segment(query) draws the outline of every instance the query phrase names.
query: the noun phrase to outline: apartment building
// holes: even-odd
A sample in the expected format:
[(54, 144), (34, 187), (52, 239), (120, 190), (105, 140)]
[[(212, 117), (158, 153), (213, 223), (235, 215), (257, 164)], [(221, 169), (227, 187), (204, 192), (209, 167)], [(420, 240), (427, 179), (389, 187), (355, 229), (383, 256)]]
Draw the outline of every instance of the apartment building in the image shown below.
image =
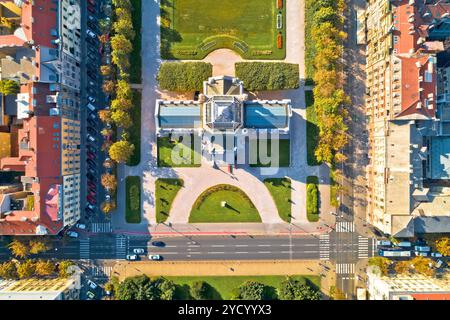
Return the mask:
[[(11, 20), (10, 25), (0, 25), (0, 79), (10, 79), (20, 83), (20, 91), (14, 99), (8, 101), (3, 110), (8, 117), (8, 122), (0, 126), (1, 138), (9, 141), (10, 148), (3, 152), (0, 161), (0, 178), (9, 177), (0, 180), (3, 186), (11, 185), (20, 186), (20, 190), (13, 192), (7, 192), (8, 188), (1, 189), (0, 200), (0, 235), (13, 235), (56, 234), (66, 226), (75, 224), (80, 217), (80, 51), (81, 40), (79, 0), (48, 1), (44, 0), (25, 1), (15, 0), (0, 0), (2, 22)], [(6, 140), (2, 145), (8, 146)]]
[(450, 300), (450, 283), (448, 275), (441, 278), (428, 277), (418, 274), (413, 274), (390, 276), (382, 276), (376, 273), (368, 272), (368, 291), (370, 300)]
[(450, 227), (450, 191), (447, 180), (450, 175), (450, 163), (446, 160), (450, 154), (450, 141), (445, 130), (445, 113), (438, 102), (438, 58), (446, 49), (444, 42), (450, 35), (448, 28), (450, 5), (441, 1), (405, 0), (369, 0), (366, 12), (367, 42), (366, 53), (367, 57), (366, 108), (369, 125), (370, 163), (367, 169), (368, 189), (368, 221), (384, 233), (400, 237), (411, 237), (418, 233), (447, 232)]

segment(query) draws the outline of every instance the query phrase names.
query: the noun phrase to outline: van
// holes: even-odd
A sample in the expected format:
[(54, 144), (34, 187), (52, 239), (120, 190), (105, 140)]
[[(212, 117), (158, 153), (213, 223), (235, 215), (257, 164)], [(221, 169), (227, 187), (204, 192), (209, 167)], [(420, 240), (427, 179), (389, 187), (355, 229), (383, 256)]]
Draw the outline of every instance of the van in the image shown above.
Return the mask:
[(432, 249), (428, 246), (415, 246), (414, 249), (415, 251), (426, 252), (430, 252), (431, 250)]
[(405, 241), (401, 241), (403, 242), (400, 242), (396, 245), (399, 247), (410, 247), (412, 246), (411, 242)]
[(390, 246), (392, 245), (391, 241), (387, 240), (378, 240), (377, 242), (377, 246)]

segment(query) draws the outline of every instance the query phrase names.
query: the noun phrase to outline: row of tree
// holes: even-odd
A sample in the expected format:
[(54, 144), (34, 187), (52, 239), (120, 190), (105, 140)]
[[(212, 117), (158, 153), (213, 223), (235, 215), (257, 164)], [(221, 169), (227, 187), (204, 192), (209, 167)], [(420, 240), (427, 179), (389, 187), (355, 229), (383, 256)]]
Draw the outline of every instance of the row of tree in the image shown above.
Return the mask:
[(338, 163), (344, 161), (346, 157), (341, 151), (348, 141), (347, 133), (347, 127), (343, 120), (349, 115), (345, 107), (351, 102), (342, 89), (342, 65), (339, 63), (343, 53), (343, 47), (342, 42), (347, 37), (346, 33), (342, 31), (344, 19), (343, 14), (345, 7), (345, 0), (316, 0), (307, 2), (309, 12), (313, 11), (309, 27), (311, 31), (309, 42), (313, 47), (315, 53), (313, 62), (314, 70), (313, 81), (314, 79), (314, 105), (317, 115), (317, 124), (320, 131), (319, 136), (319, 140), (315, 155), (319, 162)]
[(25, 258), (30, 255), (37, 254), (48, 251), (51, 247), (51, 245), (48, 241), (42, 240), (33, 239), (29, 240), (25, 240), (15, 239), (8, 244), (8, 247), (13, 255), (18, 258)]
[(416, 273), (421, 274), (427, 276), (434, 276), (436, 269), (436, 265), (435, 261), (429, 258), (420, 256), (417, 256), (409, 260), (393, 261), (384, 257), (374, 257), (369, 260), (369, 266), (374, 267), (373, 272), (379, 272), (382, 276), (387, 276), (391, 274), (412, 274)]
[(56, 264), (52, 261), (48, 260), (35, 259), (37, 260), (29, 259), (23, 260), (25, 261), (11, 260), (0, 264), (0, 278), (3, 279), (10, 280), (25, 279), (35, 277), (41, 277), (45, 276), (52, 277), (58, 276), (64, 278), (70, 275), (68, 268), (74, 264), (68, 260), (61, 261)]
[[(113, 278), (105, 287), (106, 291), (111, 291), (117, 300), (173, 300), (181, 297), (177, 297), (177, 286), (174, 282), (163, 277), (151, 278), (144, 275), (125, 279), (123, 282), (119, 283), (118, 280)], [(291, 277), (287, 277), (281, 282), (280, 287), (276, 292), (264, 284), (254, 281), (246, 281), (232, 291), (232, 299), (239, 300), (269, 300), (273, 299), (290, 300), (321, 300), (321, 294), (319, 290), (297, 279)], [(199, 300), (211, 300), (219, 298), (216, 293), (214, 288), (208, 283), (204, 281), (195, 281), (189, 287), (189, 294), (192, 299)]]

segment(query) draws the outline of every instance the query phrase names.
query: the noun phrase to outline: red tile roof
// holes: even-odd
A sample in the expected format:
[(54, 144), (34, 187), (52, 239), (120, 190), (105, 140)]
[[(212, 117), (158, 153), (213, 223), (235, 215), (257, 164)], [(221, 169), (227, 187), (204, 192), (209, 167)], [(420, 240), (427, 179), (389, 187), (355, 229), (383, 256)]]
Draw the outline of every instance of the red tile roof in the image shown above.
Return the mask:
[(411, 294), (414, 300), (450, 300), (450, 293), (417, 293), (415, 294)]

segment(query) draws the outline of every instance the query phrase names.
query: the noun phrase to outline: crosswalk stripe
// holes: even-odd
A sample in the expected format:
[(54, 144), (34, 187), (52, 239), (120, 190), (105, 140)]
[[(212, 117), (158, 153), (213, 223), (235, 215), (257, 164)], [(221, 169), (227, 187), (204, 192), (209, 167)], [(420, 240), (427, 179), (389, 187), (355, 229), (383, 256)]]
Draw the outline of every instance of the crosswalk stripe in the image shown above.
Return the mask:
[(125, 259), (127, 248), (127, 246), (128, 238), (127, 238), (123, 236), (117, 236), (116, 239), (116, 259)]
[(355, 264), (351, 264), (345, 263), (343, 264), (337, 264), (336, 267), (336, 274), (353, 274), (354, 272), (354, 270)]
[(336, 232), (354, 232), (355, 230), (355, 225), (353, 221), (340, 221), (336, 223)]
[(112, 230), (111, 223), (109, 222), (100, 222), (96, 223), (92, 223), (92, 232), (97, 233), (110, 233)]
[(323, 234), (325, 235), (320, 235), (319, 240), (319, 259), (322, 260), (329, 260), (330, 250), (330, 245), (329, 234)]
[(89, 238), (85, 238), (87, 239), (81, 239), (79, 243), (80, 255), (80, 259), (89, 259), (90, 257), (90, 242)]
[(93, 276), (98, 277), (110, 277), (112, 272), (112, 266), (99, 266), (93, 265), (91, 268), (91, 272)]

